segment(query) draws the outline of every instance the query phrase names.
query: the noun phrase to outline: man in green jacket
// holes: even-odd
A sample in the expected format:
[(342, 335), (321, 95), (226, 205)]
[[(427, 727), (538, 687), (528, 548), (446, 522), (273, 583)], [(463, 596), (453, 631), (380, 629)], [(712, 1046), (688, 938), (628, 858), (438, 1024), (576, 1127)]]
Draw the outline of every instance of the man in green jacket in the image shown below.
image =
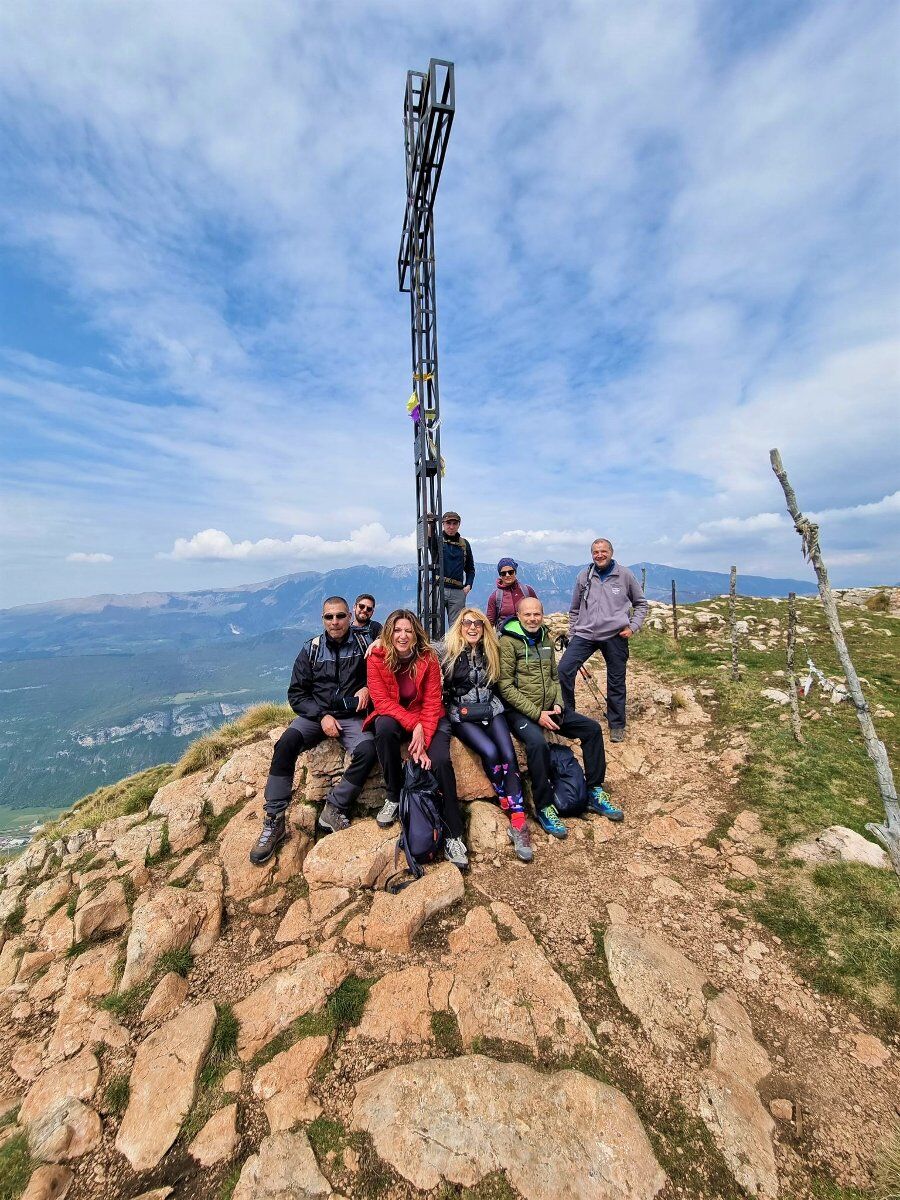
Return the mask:
[(589, 799), (589, 810), (615, 821), (622, 821), (624, 813), (612, 804), (603, 787), (606, 765), (602, 732), (598, 723), (571, 708), (564, 708), (553, 645), (543, 619), (543, 606), (537, 598), (523, 598), (518, 605), (517, 617), (504, 625), (500, 639), (501, 664), (498, 689), (508, 709), (507, 718), (511, 731), (525, 746), (537, 819), (546, 833), (564, 839), (568, 832), (555, 807), (550, 777), (550, 750), (543, 730), (561, 733), (565, 737), (581, 741)]

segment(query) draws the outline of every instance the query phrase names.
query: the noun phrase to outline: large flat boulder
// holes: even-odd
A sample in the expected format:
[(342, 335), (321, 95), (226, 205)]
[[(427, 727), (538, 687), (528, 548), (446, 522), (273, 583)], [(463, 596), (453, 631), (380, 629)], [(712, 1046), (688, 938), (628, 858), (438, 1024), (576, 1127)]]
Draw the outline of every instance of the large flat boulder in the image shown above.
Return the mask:
[(322, 1175), (305, 1132), (281, 1132), (271, 1134), (261, 1141), (258, 1153), (251, 1155), (244, 1164), (231, 1200), (316, 1200), (334, 1195), (328, 1180)]
[(371, 1136), (377, 1153), (415, 1187), (427, 1191), (446, 1181), (471, 1188), (486, 1176), (501, 1169), (525, 1200), (585, 1200), (652, 1200), (667, 1181), (634, 1109), (621, 1092), (575, 1070), (546, 1075), (522, 1064), (499, 1062), (477, 1054), (448, 1060), (423, 1060), (381, 1071), (357, 1084), (351, 1124)]
[(159, 789), (150, 804), (150, 814), (166, 818), (170, 846), (173, 852), (179, 853), (192, 848), (203, 842), (206, 830), (202, 817), (204, 802), (202, 788), (206, 778), (205, 772), (198, 772), (173, 781)]
[(685, 1041), (693, 1042), (707, 1030), (706, 1003), (704, 992), (705, 976), (676, 948), (654, 933), (641, 931), (624, 922), (611, 924), (604, 937), (604, 948), (610, 977), (619, 999), (638, 1019), (652, 1040), (663, 1049)]
[(413, 939), (426, 921), (432, 916), (462, 899), (464, 894), (464, 881), (459, 869), (449, 862), (427, 869), (424, 877), (396, 894), (378, 892), (375, 896), (368, 916), (362, 920), (363, 942), (367, 948), (386, 950), (399, 955), (411, 950)]
[(398, 831), (396, 826), (391, 830), (381, 830), (373, 819), (355, 820), (349, 828), (321, 839), (307, 855), (303, 867), (303, 872), (311, 888), (330, 886), (354, 889), (374, 887), (379, 879), (392, 869)]
[(301, 1039), (288, 1049), (276, 1055), (256, 1072), (252, 1085), (252, 1094), (263, 1103), (271, 1133), (289, 1131), (300, 1123), (311, 1121), (321, 1113), (321, 1106), (310, 1093), (313, 1071), (329, 1048), (330, 1040), (327, 1036), (314, 1036)]
[(120, 879), (116, 878), (109, 881), (101, 890), (93, 892), (81, 891), (75, 911), (74, 932), (76, 942), (82, 942), (123, 929), (127, 925), (130, 915), (123, 885)]
[(334, 953), (321, 953), (310, 957), (291, 969), (279, 972), (267, 979), (243, 1000), (234, 1005), (234, 1013), (240, 1024), (237, 1045), (238, 1056), (246, 1062), (299, 1017), (322, 1007), (330, 995), (343, 981), (349, 972), (349, 965), (343, 957)]
[(772, 1139), (775, 1123), (754, 1088), (733, 1076), (711, 1068), (701, 1076), (700, 1115), (713, 1137), (734, 1178), (750, 1195), (769, 1200), (775, 1200), (779, 1190), (774, 1148)]
[(174, 1141), (194, 1100), (198, 1073), (210, 1046), (216, 1019), (216, 1008), (211, 1000), (184, 1009), (154, 1032), (139, 1046), (130, 1077), (130, 1099), (116, 1139), (116, 1147), (128, 1160), (135, 1171), (148, 1170), (156, 1166)]

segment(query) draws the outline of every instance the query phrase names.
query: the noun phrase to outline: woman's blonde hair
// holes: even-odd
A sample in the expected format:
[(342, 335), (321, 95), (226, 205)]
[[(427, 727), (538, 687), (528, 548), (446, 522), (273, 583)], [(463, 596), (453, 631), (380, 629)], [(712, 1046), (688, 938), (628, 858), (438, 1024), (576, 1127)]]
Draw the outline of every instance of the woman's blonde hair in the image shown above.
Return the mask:
[(485, 657), (487, 666), (486, 671), (488, 681), (492, 684), (499, 680), (500, 666), (499, 640), (494, 629), (483, 612), (475, 607), (468, 607), (463, 609), (450, 628), (446, 636), (443, 663), (445, 670), (449, 675), (459, 655), (468, 651), (469, 645), (464, 639), (462, 624), (465, 618), (478, 618), (482, 623), (482, 636), (481, 647)]
[(419, 661), (434, 653), (426, 631), (417, 617), (411, 610), (399, 609), (390, 613), (386, 619), (378, 641), (384, 652), (385, 661), (389, 669), (396, 674), (403, 664), (393, 644), (393, 635), (397, 621), (404, 619), (410, 623), (414, 634), (413, 655), (410, 670), (412, 677), (416, 677)]

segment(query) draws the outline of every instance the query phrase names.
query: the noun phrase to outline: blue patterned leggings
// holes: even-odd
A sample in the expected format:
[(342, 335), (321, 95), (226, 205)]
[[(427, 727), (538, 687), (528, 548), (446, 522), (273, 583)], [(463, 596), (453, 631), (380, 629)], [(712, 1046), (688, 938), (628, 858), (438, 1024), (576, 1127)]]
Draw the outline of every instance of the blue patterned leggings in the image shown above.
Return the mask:
[(522, 790), (514, 746), (504, 715), (495, 716), (487, 725), (473, 722), (451, 722), (451, 732), (481, 758), (486, 774), (503, 810), (510, 816), (524, 812)]

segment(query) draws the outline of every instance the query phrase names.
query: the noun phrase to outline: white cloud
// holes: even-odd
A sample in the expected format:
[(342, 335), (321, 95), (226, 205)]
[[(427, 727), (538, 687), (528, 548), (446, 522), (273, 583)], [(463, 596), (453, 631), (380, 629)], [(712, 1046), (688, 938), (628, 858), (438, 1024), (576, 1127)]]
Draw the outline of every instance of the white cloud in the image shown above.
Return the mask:
[(91, 564), (99, 564), (114, 562), (114, 556), (101, 552), (75, 552), (68, 555), (65, 560), (72, 563)]
[(746, 518), (730, 517), (701, 523), (696, 529), (681, 536), (677, 544), (684, 546), (699, 546), (720, 543), (728, 544), (734, 541), (784, 527), (788, 523), (786, 517), (777, 513), (760, 513)]
[(227, 533), (212, 528), (201, 531), (189, 538), (177, 538), (170, 554), (163, 556), (178, 560), (285, 562), (333, 566), (337, 560), (349, 563), (365, 562), (397, 564), (408, 562), (416, 553), (415, 535), (391, 536), (380, 523), (370, 523), (352, 531), (346, 539), (329, 540), (318, 535), (296, 534), (288, 539), (264, 538), (257, 541), (245, 540), (235, 543)]

